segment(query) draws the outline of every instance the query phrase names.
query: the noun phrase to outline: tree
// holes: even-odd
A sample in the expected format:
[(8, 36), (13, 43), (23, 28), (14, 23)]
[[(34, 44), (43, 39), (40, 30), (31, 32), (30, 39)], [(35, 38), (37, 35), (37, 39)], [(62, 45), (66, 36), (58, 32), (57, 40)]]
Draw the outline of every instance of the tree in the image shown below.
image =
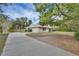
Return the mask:
[(16, 30), (16, 31), (19, 30), (26, 29), (24, 28), (32, 24), (32, 21), (31, 20), (27, 21), (27, 17), (22, 17), (20, 18), (16, 18), (16, 20), (12, 22), (12, 27), (11, 25), (10, 31), (13, 30), (17, 29)]
[(62, 26), (63, 24), (67, 25), (62, 27), (67, 27), (65, 29), (68, 31), (79, 31), (79, 25), (78, 27), (79, 22), (78, 18), (79, 19), (78, 15), (79, 17), (78, 11), (79, 13), (79, 4), (62, 4), (62, 8), (64, 9), (65, 7), (65, 9), (62, 13), (62, 10), (58, 4), (58, 6), (62, 14), (63, 16), (64, 14), (64, 18), (62, 22)]
[[(64, 3), (53, 3), (53, 4), (35, 4), (36, 7), (36, 9), (38, 12), (41, 13), (41, 16), (40, 16), (40, 22), (42, 22), (42, 24), (48, 24), (49, 23), (49, 24), (53, 24), (55, 25), (58, 24), (61, 29), (61, 25), (63, 29), (65, 27), (65, 30), (67, 31), (68, 30), (68, 31), (72, 31), (72, 28), (75, 29), (74, 31), (76, 31), (77, 30), (78, 31), (79, 26), (77, 26), (79, 22), (78, 21), (79, 18), (79, 13), (78, 12), (79, 12), (79, 4), (78, 4), (77, 3), (75, 4), (75, 3), (69, 4), (69, 3), (65, 4)], [(63, 19), (61, 21), (58, 20), (56, 22), (51, 21), (51, 18), (52, 16), (59, 16), (60, 17), (63, 16)], [(46, 7), (47, 6), (50, 5), (50, 8)], [(41, 7), (41, 6), (45, 6), (45, 7)], [(73, 26), (71, 24), (73, 24)], [(65, 25), (64, 27), (63, 25)], [(74, 24), (77, 24), (77, 25)], [(46, 11), (46, 10), (48, 10)], [(54, 20), (54, 19), (53, 19)], [(50, 20), (50, 21), (49, 20)], [(51, 21), (51, 22), (50, 22)]]
[(9, 3), (0, 3), (0, 29), (2, 34), (6, 23), (8, 23), (8, 19), (9, 17), (2, 13), (4, 12), (2, 9), (2, 7), (8, 6), (12, 4)]
[[(1, 14), (0, 15), (0, 27), (2, 28), (0, 28), (2, 32), (1, 33), (3, 32), (4, 28), (6, 23), (8, 23), (8, 19), (7, 21), (8, 17), (8, 16)], [(5, 27), (5, 29), (6, 29), (6, 28)]]
[(52, 9), (54, 5), (55, 4), (34, 4), (36, 7), (37, 12), (41, 13), (40, 14), (40, 20), (39, 24), (44, 25), (54, 25), (52, 23), (53, 21), (51, 17), (53, 17), (51, 15), (53, 14), (50, 12), (53, 12), (53, 9)]
[(32, 21), (30, 20), (28, 20), (28, 26), (32, 24)]

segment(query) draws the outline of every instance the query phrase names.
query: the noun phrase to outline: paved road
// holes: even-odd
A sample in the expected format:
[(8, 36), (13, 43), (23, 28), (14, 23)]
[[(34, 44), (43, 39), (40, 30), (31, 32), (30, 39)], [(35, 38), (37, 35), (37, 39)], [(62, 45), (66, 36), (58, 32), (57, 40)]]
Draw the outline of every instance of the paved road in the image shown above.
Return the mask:
[(7, 39), (6, 46), (5, 44), (4, 50), (2, 54), (2, 56), (72, 56), (73, 54), (58, 48), (47, 44), (37, 40), (29, 37), (27, 36), (23, 33), (13, 33), (9, 34), (9, 35)]

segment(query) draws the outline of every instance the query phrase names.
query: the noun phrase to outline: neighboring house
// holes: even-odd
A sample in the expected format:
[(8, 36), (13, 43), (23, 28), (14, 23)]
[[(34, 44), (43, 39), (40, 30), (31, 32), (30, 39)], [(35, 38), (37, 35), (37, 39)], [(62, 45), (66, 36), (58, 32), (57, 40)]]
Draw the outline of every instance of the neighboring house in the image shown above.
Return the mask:
[(36, 24), (32, 25), (34, 24), (30, 25), (30, 26), (26, 28), (29, 29), (33, 32), (47, 32), (52, 31), (52, 27), (50, 26), (46, 26), (36, 25), (38, 24), (34, 25)]

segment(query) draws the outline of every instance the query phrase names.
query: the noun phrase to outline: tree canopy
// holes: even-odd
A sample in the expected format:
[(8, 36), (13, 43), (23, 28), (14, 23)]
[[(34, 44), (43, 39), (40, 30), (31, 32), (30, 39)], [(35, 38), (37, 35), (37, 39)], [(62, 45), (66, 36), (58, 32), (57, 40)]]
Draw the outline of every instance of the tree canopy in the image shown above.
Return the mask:
[[(40, 24), (46, 25), (49, 24), (49, 25), (53, 24), (56, 25), (57, 24), (61, 27), (59, 28), (64, 28), (65, 27), (64, 31), (65, 30), (69, 31), (73, 31), (73, 28), (75, 32), (79, 27), (79, 26), (77, 26), (79, 23), (78, 19), (79, 21), (79, 12), (78, 14), (79, 10), (79, 4), (75, 3), (69, 4), (71, 3), (65, 3), (67, 4), (63, 3), (52, 3), (54, 4), (49, 3), (51, 4), (47, 3), (45, 4), (35, 4), (37, 12), (39, 12), (41, 14), (40, 17)], [(53, 16), (58, 16), (60, 19), (62, 15), (63, 16), (62, 19), (61, 21), (61, 19), (54, 22), (54, 20), (55, 20), (57, 19), (51, 17)], [(49, 6), (49, 7), (48, 8), (48, 6)], [(56, 17), (56, 18), (57, 18), (58, 17)], [(64, 25), (64, 26), (63, 27), (63, 25)], [(72, 27), (72, 25), (73, 25), (73, 26)], [(79, 30), (78, 29), (78, 31), (79, 31)]]

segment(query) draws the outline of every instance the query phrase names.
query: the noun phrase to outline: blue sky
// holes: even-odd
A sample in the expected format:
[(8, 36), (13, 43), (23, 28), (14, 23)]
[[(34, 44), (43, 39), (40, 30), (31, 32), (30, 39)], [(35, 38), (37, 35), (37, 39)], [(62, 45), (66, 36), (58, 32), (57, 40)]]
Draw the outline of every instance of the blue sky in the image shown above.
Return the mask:
[(35, 6), (33, 4), (27, 3), (28, 4), (22, 3), (17, 3), (19, 4), (15, 4), (11, 6), (3, 7), (2, 8), (4, 12), (4, 14), (8, 15), (9, 17), (13, 19), (22, 17), (26, 17), (30, 20), (32, 20), (33, 24), (35, 24), (39, 22), (39, 14), (40, 13), (36, 12)]

